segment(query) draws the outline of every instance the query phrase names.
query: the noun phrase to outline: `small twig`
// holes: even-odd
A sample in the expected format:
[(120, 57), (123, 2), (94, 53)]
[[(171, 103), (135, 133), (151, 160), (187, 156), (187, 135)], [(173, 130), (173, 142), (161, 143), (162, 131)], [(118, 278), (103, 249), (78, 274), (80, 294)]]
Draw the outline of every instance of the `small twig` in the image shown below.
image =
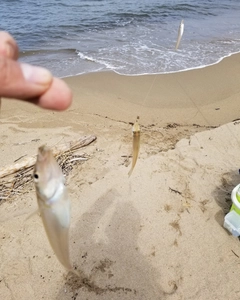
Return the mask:
[[(60, 155), (58, 154), (74, 151), (78, 149), (86, 146), (96, 140), (96, 136), (91, 135), (89, 136), (85, 136), (73, 141), (59, 145), (53, 148), (52, 151), (54, 155), (55, 156)], [(31, 167), (35, 164), (36, 160), (36, 156), (32, 157), (27, 157), (21, 162), (9, 166), (3, 167), (5, 168), (0, 169), (0, 178), (10, 175), (17, 172), (21, 170), (24, 170)]]
[[(21, 162), (19, 162), (0, 170), (0, 202), (9, 199), (13, 196), (20, 195), (24, 193), (28, 192), (28, 187), (26, 190), (26, 186), (32, 182), (32, 170), (34, 165), (36, 161), (36, 157), (27, 157)], [(72, 142), (56, 147), (52, 149), (58, 163), (62, 169), (64, 176), (68, 176), (69, 172), (73, 169), (74, 166), (82, 161), (88, 160), (90, 156), (85, 153), (77, 154), (72, 153), (81, 148), (86, 146), (95, 140), (97, 138), (94, 136), (87, 136)]]
[(176, 193), (180, 195), (182, 195), (182, 193), (177, 190), (173, 189), (170, 187), (169, 186), (169, 190), (172, 192)]
[(77, 158), (73, 158), (69, 160), (69, 162), (78, 161), (84, 161), (88, 160), (88, 158), (80, 157), (75, 157)]
[(22, 158), (26, 156), (27, 155), (22, 155), (22, 156), (15, 160), (14, 159), (14, 163), (18, 161)]
[(231, 248), (232, 253), (237, 257), (239, 258), (239, 254), (238, 256)]

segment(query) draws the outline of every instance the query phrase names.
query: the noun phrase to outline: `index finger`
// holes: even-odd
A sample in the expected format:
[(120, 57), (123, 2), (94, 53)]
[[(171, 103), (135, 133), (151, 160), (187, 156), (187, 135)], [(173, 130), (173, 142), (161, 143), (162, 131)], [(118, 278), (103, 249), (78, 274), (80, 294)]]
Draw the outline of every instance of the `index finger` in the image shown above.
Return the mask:
[(16, 42), (12, 36), (8, 33), (3, 31), (0, 31), (0, 56), (4, 56), (4, 57), (12, 59), (17, 60), (18, 56), (18, 47)]

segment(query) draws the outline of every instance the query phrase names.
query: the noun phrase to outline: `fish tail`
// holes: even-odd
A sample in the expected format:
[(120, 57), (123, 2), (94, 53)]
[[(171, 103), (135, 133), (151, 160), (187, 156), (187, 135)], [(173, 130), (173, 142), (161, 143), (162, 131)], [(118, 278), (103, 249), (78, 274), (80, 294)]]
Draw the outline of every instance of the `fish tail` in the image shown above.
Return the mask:
[(128, 174), (129, 178), (130, 177), (136, 164), (138, 157), (140, 145), (140, 132), (135, 132), (134, 134), (133, 151), (132, 166)]
[(69, 271), (70, 272), (77, 276), (77, 277), (81, 277), (81, 276), (80, 272), (79, 272), (72, 267)]
[(179, 45), (181, 40), (181, 36), (179, 36), (176, 44), (175, 50), (178, 50)]
[(133, 171), (134, 167), (132, 167), (128, 173), (129, 178), (130, 177)]

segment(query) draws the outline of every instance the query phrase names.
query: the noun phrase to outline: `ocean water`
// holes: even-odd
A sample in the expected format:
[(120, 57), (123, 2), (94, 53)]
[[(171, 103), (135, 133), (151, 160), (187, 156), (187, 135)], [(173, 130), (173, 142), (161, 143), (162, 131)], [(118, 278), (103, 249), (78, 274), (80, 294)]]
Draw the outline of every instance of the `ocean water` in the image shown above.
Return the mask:
[[(183, 1), (175, 0), (89, 0), (0, 0), (0, 29), (10, 32), (15, 38), (19, 44), (21, 61), (46, 67), (50, 69), (54, 75), (62, 77), (103, 70), (112, 70), (118, 73), (131, 75), (150, 74), (174, 72), (201, 67), (219, 62), (224, 57), (240, 51), (240, 0), (187, 0)], [(181, 19), (184, 19), (185, 28), (182, 40), (178, 51), (174, 51)]]

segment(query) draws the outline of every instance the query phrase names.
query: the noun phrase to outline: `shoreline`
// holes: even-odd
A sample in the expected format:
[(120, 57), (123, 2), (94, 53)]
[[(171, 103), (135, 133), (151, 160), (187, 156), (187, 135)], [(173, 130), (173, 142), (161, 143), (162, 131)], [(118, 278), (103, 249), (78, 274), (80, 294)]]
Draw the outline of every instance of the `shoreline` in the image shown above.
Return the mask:
[(68, 75), (60, 77), (58, 78), (64, 79), (73, 77), (78, 76), (90, 74), (99, 73), (112, 72), (117, 74), (118, 75), (123, 76), (127, 76), (132, 77), (132, 76), (136, 77), (141, 76), (146, 76), (163, 75), (172, 74), (190, 71), (206, 68), (216, 65), (223, 61), (223, 60), (232, 56), (240, 54), (240, 51), (236, 51), (238, 52), (233, 52), (218, 59), (217, 61), (207, 65), (201, 65), (197, 67), (194, 67), (181, 70), (165, 72), (150, 73), (130, 74), (123, 74), (114, 70), (109, 69), (103, 70), (99, 70), (82, 73), (78, 73), (73, 75)]
[[(213, 126), (218, 126), (239, 118), (238, 104), (238, 100), (240, 96), (240, 70), (240, 52), (224, 59), (220, 63), (204, 68), (169, 74), (131, 76), (119, 75), (112, 71), (97, 72), (64, 78), (74, 92), (74, 101), (73, 108), (80, 108), (88, 113), (92, 113), (106, 115), (109, 113), (109, 118), (116, 118), (120, 114), (124, 121), (135, 119), (137, 115), (142, 116), (142, 121), (146, 124), (151, 122), (164, 124), (173, 122), (187, 124), (194, 124)], [(90, 104), (94, 101), (94, 105)]]
[[(54, 112), (43, 110), (35, 106), (20, 101), (3, 99), (2, 108), (1, 121), (19, 113), (24, 115), (23, 119), (34, 114), (40, 115), (44, 112), (51, 115), (68, 116), (68, 122), (70, 126), (78, 121), (76, 115), (81, 116), (82, 120), (87, 119), (91, 115), (107, 117), (114, 120), (121, 120), (124, 122), (133, 122), (138, 114), (140, 118), (141, 125), (156, 124), (163, 127), (170, 123), (175, 123), (185, 125), (197, 124), (201, 126), (219, 126), (237, 119), (240, 117), (239, 105), (240, 91), (240, 52), (224, 59), (217, 64), (203, 68), (169, 74), (132, 76), (120, 75), (112, 71), (96, 72), (63, 78), (73, 91), (73, 104), (66, 112)], [(57, 121), (57, 117), (53, 116), (53, 120)]]

